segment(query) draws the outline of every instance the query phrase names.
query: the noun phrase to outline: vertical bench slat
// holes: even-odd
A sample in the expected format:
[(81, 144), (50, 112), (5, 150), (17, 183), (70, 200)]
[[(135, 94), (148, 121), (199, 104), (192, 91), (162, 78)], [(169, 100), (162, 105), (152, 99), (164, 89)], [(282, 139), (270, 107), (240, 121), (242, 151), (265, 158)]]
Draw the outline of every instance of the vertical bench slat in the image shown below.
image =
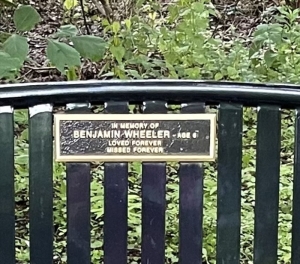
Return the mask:
[[(91, 264), (90, 249), (90, 182), (91, 180), (90, 163), (66, 163), (67, 193), (67, 258), (68, 264)], [(87, 104), (67, 105), (68, 110), (67, 113), (72, 114), (88, 114), (90, 111)]]
[(13, 108), (9, 106), (5, 107), (0, 107), (0, 151), (1, 155), (0, 162), (0, 254), (1, 262), (5, 263), (14, 264), (15, 262), (15, 210), (14, 177), (14, 133), (13, 112)]
[[(202, 164), (194, 163), (180, 163), (179, 176), (180, 183), (179, 184), (179, 257), (179, 264), (198, 264), (202, 263), (202, 234), (203, 212), (203, 169)], [(182, 105), (181, 113), (205, 113), (205, 104), (201, 103), (191, 103)]]
[[(127, 213), (128, 197), (128, 163), (105, 163), (104, 168), (104, 264), (123, 264), (127, 263), (127, 234), (128, 224), (127, 219), (128, 211)], [(105, 107), (105, 112), (115, 114), (124, 114), (128, 113), (128, 103), (124, 102), (108, 102)]]
[(281, 126), (280, 119), (280, 112), (279, 107), (273, 106), (261, 106), (258, 111), (257, 145), (256, 172), (255, 217), (254, 244), (254, 264), (277, 264), (278, 220), (279, 188), (280, 158), (280, 145), (281, 135), (280, 130)]
[(300, 205), (300, 150), (300, 134), (299, 136), (300, 130), (300, 109), (296, 109), (295, 132), (295, 139), (294, 146), (295, 150), (294, 157), (294, 168), (293, 191), (293, 207), (292, 230), (292, 251), (291, 264), (299, 264), (300, 258)]
[(44, 264), (53, 264), (53, 178), (53, 136), (52, 109), (52, 105), (38, 105), (33, 107), (29, 108), (29, 189), (29, 199), (30, 253), (30, 263), (35, 264), (43, 263)]
[[(142, 165), (142, 264), (165, 264), (165, 220), (166, 200), (165, 196), (166, 180), (166, 162), (157, 163), (145, 162)], [(143, 113), (147, 114), (154, 113), (167, 113), (165, 102), (154, 102), (145, 102), (144, 105)]]
[(243, 120), (242, 105), (226, 104), (221, 103), (219, 109), (218, 132), (218, 163), (217, 192), (217, 264), (240, 264), (240, 237), (241, 215), (241, 175), (242, 153), (242, 126)]

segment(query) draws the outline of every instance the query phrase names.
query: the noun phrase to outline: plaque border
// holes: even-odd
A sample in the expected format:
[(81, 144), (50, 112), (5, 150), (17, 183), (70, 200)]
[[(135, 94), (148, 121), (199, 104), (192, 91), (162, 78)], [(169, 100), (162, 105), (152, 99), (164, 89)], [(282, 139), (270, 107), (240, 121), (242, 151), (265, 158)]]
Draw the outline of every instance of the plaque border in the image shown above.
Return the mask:
[[(138, 162), (192, 162), (215, 161), (216, 151), (217, 114), (211, 113), (187, 114), (189, 113), (179, 114), (96, 114), (92, 113), (82, 114), (62, 113), (54, 114), (54, 128), (55, 161), (58, 162)], [(210, 120), (210, 151), (209, 155), (193, 155), (177, 154), (139, 155), (141, 154), (133, 155), (117, 155), (119, 154), (111, 155), (60, 155), (60, 144), (59, 121), (74, 121), (85, 121), (89, 120), (110, 121), (138, 121), (151, 120), (155, 121), (166, 120), (166, 121), (173, 120)]]

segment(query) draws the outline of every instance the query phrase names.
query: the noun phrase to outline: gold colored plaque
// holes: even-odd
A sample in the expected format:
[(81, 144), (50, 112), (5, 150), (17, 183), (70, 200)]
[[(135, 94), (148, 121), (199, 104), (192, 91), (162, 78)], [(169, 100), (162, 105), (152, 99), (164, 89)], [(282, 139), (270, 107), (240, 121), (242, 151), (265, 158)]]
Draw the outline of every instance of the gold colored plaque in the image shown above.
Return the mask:
[(215, 160), (216, 118), (216, 114), (207, 114), (202, 114), (58, 114), (54, 115), (55, 143), (56, 161), (69, 162), (87, 162), (91, 161), (114, 162), (147, 161), (175, 161), (188, 162), (211, 161)]

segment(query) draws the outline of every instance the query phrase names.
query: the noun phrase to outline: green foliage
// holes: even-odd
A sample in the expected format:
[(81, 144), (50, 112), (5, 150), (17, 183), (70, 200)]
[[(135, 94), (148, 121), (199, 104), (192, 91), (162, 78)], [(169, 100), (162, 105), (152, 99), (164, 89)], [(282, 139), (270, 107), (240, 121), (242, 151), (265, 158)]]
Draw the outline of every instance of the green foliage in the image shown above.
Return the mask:
[(300, 65), (299, 45), (298, 45), (300, 34), (300, 26), (297, 20), (300, 9), (291, 10), (286, 7), (280, 7), (278, 10), (281, 14), (275, 17), (275, 23), (271, 24), (263, 24), (258, 26), (255, 32), (249, 54), (254, 71), (260, 74), (263, 81), (274, 81), (298, 83), (298, 73)]
[(41, 18), (37, 11), (31, 6), (27, 5), (21, 5), (15, 10), (13, 20), (14, 18), (14, 23), (18, 31), (29, 31), (33, 29), (35, 25), (41, 21)]
[(56, 66), (59, 71), (64, 72), (65, 66), (69, 68), (76, 66), (80, 67), (80, 54), (75, 49), (64, 43), (54, 40), (48, 40), (48, 44), (46, 53), (52, 65)]
[(68, 10), (70, 10), (78, 5), (78, 1), (76, 0), (65, 0), (64, 3), (64, 7)]
[(3, 51), (10, 55), (11, 57), (15, 57), (19, 59), (21, 65), (23, 63), (27, 57), (27, 55), (29, 51), (29, 46), (26, 38), (15, 34), (13, 34), (4, 42), (2, 47)]
[(0, 66), (0, 78), (3, 78), (14, 79), (15, 77), (18, 73), (21, 67), (27, 56), (29, 49), (26, 38), (14, 34), (7, 38), (6, 41), (1, 45), (0, 54), (1, 61)]
[(107, 49), (107, 42), (102, 39), (98, 37), (94, 36), (73, 36), (71, 39), (74, 45), (75, 49), (79, 52), (82, 57), (87, 58), (93, 61), (98, 61), (102, 60), (104, 56)]
[(14, 78), (18, 71), (20, 67), (20, 61), (18, 58), (14, 58), (9, 55), (9, 54), (2, 51), (0, 51), (0, 62), (1, 60), (0, 69), (0, 76), (10, 78)]
[(78, 32), (77, 28), (73, 25), (64, 25), (60, 27), (55, 35), (55, 37), (60, 38), (64, 38), (64, 37), (68, 38), (69, 37), (73, 37), (77, 35), (78, 33)]
[[(46, 50), (46, 54), (51, 64), (57, 68), (60, 72), (68, 77), (68, 79), (76, 80), (76, 68), (80, 68), (81, 64), (81, 57), (89, 59), (93, 61), (99, 61), (103, 58), (107, 48), (107, 43), (102, 38), (94, 36), (77, 36), (78, 32), (77, 28), (72, 25), (63, 25), (53, 37), (59, 39), (47, 38), (48, 44)], [(14, 79), (16, 77), (28, 55), (29, 50), (29, 46), (26, 38), (20, 35), (16, 34), (9, 35), (4, 32), (0, 36), (3, 36), (0, 39), (0, 57), (3, 58), (0, 63), (0, 78)], [(41, 18), (37, 11), (32, 7), (27, 5), (20, 5), (15, 11), (13, 16), (15, 25), (17, 30), (22, 32), (32, 30), (41, 20)], [(74, 47), (67, 44), (62, 40), (66, 38), (74, 43)]]

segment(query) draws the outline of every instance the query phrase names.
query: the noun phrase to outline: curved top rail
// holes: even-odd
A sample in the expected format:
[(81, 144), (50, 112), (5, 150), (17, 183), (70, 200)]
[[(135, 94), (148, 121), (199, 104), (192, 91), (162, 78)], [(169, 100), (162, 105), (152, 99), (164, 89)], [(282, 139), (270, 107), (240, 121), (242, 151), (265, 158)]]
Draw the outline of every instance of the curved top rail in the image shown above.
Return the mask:
[(182, 103), (196, 101), (205, 102), (211, 104), (217, 104), (221, 102), (238, 103), (248, 106), (256, 106), (264, 104), (270, 104), (288, 108), (300, 107), (300, 85), (283, 84), (249, 83), (227, 82), (181, 80), (162, 80), (129, 80), (91, 81), (55, 82), (10, 84), (0, 85), (0, 106), (10, 105), (19, 108), (48, 103), (59, 105), (64, 105), (68, 103), (81, 103), (85, 102), (96, 103), (108, 101), (123, 101), (138, 102), (156, 100), (161, 100)]

